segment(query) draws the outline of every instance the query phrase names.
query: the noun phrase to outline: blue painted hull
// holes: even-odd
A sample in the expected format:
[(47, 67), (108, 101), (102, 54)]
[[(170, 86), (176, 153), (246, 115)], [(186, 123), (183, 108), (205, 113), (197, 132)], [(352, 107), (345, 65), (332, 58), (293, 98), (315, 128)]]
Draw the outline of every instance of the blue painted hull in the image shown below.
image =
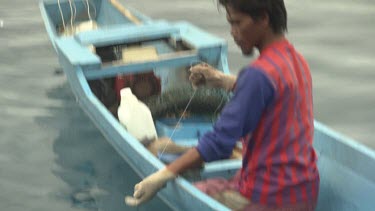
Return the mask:
[[(114, 77), (119, 74), (126, 74), (141, 73), (152, 69), (162, 80), (162, 86), (173, 86), (173, 72), (182, 67), (185, 68), (196, 62), (203, 61), (212, 65), (226, 73), (229, 73), (227, 62), (227, 49), (226, 42), (203, 31), (186, 22), (171, 23), (163, 21), (151, 20), (147, 17), (133, 10), (130, 10), (143, 24), (136, 24), (117, 12), (113, 6), (104, 0), (95, 0), (96, 9), (101, 12), (97, 19), (103, 27), (91, 31), (80, 33), (70, 37), (59, 35), (56, 30), (56, 25), (61, 24), (53, 11), (57, 11), (56, 1), (40, 3), (43, 18), (49, 35), (70, 84), (79, 104), (117, 151), (142, 178), (157, 170), (163, 168), (164, 164), (141, 145), (138, 140), (131, 136), (93, 93), (89, 85), (89, 81)], [(372, 199), (375, 195), (375, 153), (371, 150), (315, 121), (315, 132), (314, 145), (319, 157), (318, 165), (321, 177), (321, 182), (318, 206), (317, 210), (371, 210), (375, 207), (375, 203)], [(188, 178), (180, 177), (163, 189), (158, 195), (167, 205), (176, 210), (228, 210), (226, 207), (196, 189)], [(166, 55), (156, 60), (134, 63), (126, 63), (116, 62), (104, 63), (101, 58), (86, 47), (90, 45), (97, 47), (109, 46), (121, 44), (145, 42), (154, 43), (155, 48)], [(207, 164), (199, 176), (201, 179), (218, 176), (230, 177), (241, 165), (241, 160), (224, 160)], [(157, 40), (166, 40), (176, 43), (184, 43), (189, 49), (177, 53), (171, 52), (164, 42), (153, 42)], [(196, 141), (197, 137), (184, 137), (179, 138), (184, 141)], [(113, 14), (113, 20), (103, 18)], [(64, 10), (68, 16), (67, 8), (65, 0)]]

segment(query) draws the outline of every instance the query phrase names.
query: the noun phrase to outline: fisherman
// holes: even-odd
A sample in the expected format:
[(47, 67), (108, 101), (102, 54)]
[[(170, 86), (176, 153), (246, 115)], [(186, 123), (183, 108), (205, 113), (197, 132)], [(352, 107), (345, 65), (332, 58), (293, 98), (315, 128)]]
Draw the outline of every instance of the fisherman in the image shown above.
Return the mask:
[(304, 58), (284, 36), (287, 29), (287, 14), (283, 0), (219, 0), (220, 4), (226, 9), (226, 16), (231, 28), (231, 34), (244, 55), (252, 55), (255, 47), (259, 52), (257, 59), (240, 71), (237, 77), (224, 74), (205, 64), (196, 65), (191, 70), (190, 79), (194, 86), (205, 85), (219, 87), (233, 91), (233, 96), (224, 108), (212, 131), (205, 134), (199, 141), (197, 147), (191, 149), (166, 167), (149, 176), (135, 186), (133, 198), (129, 196), (124, 199), (128, 205), (137, 206), (151, 199), (165, 184), (187, 169), (205, 162), (228, 158), (231, 154), (237, 140), (241, 140), (243, 145), (243, 158), (242, 167), (236, 175), (231, 180), (219, 179), (211, 179), (195, 184), (199, 189), (215, 198), (233, 210), (274, 210), (307, 211), (315, 209), (319, 190), (319, 175), (316, 163), (317, 157), (312, 145), (314, 128), (313, 121), (312, 82), (309, 68)]

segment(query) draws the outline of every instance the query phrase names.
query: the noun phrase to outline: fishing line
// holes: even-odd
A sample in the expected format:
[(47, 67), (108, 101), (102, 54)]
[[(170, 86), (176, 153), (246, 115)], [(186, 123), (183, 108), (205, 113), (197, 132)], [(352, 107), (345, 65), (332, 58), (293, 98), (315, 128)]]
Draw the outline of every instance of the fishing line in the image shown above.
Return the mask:
[(62, 21), (64, 32), (66, 29), (64, 18), (61, 7), (60, 2), (60, 0), (58, 0), (58, 6), (60, 13)]
[[(158, 158), (160, 159), (163, 154), (165, 151), (167, 147), (172, 140), (172, 138), (177, 129), (177, 128), (179, 125), (186, 112), (192, 101), (198, 89), (194, 89), (194, 91), (187, 104), (184, 110), (176, 124), (171, 134), (167, 143), (164, 147), (162, 151), (159, 155)], [(217, 112), (224, 101), (225, 96), (223, 95), (219, 104), (215, 110), (214, 112), (214, 117)], [(211, 120), (213, 124), (214, 120), (213, 118)], [(192, 67), (192, 62), (190, 66), (191, 69)]]
[(160, 159), (167, 147), (169, 143), (170, 143), (175, 132), (186, 112), (194, 97), (197, 91), (197, 89), (195, 89), (184, 110), (175, 126), (174, 130), (172, 132), (172, 134), (171, 134), (167, 143), (164, 147), (161, 153), (158, 157)]
[(73, 15), (73, 23), (75, 23), (77, 12), (77, 10), (76, 5), (74, 0), (72, 5), (73, 5), (74, 12)]
[[(93, 3), (89, 0), (81, 0), (84, 2), (84, 6), (87, 8), (87, 12), (89, 20), (92, 21), (93, 17), (95, 20), (97, 16), (97, 12), (95, 4), (93, 5), (92, 5)], [(94, 15), (92, 18), (90, 10), (90, 5), (93, 9), (94, 11)], [(107, 14), (106, 12), (105, 14)]]
[[(176, 124), (170, 136), (169, 135), (169, 139), (167, 143), (164, 147), (162, 151), (158, 157), (160, 159), (163, 154), (165, 151), (167, 147), (171, 141), (174, 134), (176, 130), (179, 125), (179, 124), (184, 116), (194, 97), (197, 91), (197, 89), (195, 89), (186, 106), (184, 110)], [(190, 69), (192, 68), (193, 64), (193, 62), (191, 62), (190, 65)]]
[(219, 104), (215, 110), (213, 114), (213, 116), (211, 120), (212, 123), (214, 123), (214, 119), (216, 115), (216, 113), (219, 109), (224, 101), (225, 95), (223, 95)]
[(88, 17), (90, 21), (92, 20), (90, 12), (90, 6), (88, 0), (85, 0), (86, 5), (85, 3), (85, 5), (87, 8)]
[[(93, 8), (94, 9), (94, 19), (96, 19), (97, 16), (97, 10), (96, 10), (96, 7), (95, 4), (92, 3), (92, 1), (91, 0), (89, 0), (89, 3)], [(92, 5), (93, 4), (93, 5)]]
[(70, 15), (70, 22), (71, 24), (70, 27), (73, 34), (73, 9), (72, 5), (71, 0), (67, 0), (69, 1), (70, 11), (71, 12)]

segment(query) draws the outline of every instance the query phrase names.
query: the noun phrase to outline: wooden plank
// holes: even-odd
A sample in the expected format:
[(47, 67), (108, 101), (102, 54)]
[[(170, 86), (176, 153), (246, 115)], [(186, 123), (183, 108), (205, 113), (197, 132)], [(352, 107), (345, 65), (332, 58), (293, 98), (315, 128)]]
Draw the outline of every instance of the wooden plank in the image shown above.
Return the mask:
[(155, 47), (151, 46), (143, 46), (141, 47), (126, 47), (122, 49), (122, 61), (125, 63), (144, 62), (147, 61), (158, 60), (158, 55)]
[(174, 68), (172, 67), (190, 66), (192, 63), (200, 61), (199, 57), (194, 49), (193, 51), (188, 51), (163, 55), (159, 55), (158, 60), (147, 61), (145, 62), (125, 63), (121, 61), (111, 62), (107, 63), (103, 63), (102, 68), (98, 70), (85, 70), (84, 73), (87, 79), (90, 80), (113, 77), (119, 74), (139, 73), (147, 71), (160, 67), (167, 67)]
[(109, 0), (110, 3), (126, 17), (135, 24), (140, 25), (138, 24), (142, 24), (142, 22), (127, 9), (120, 3), (116, 0)]

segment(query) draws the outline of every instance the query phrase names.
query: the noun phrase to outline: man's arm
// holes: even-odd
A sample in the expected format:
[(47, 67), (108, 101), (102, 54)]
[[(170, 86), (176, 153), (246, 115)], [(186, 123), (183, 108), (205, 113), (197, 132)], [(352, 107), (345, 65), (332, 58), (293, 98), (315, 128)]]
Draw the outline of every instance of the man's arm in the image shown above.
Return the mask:
[(177, 175), (184, 172), (184, 171), (189, 169), (192, 168), (201, 166), (203, 162), (203, 160), (201, 156), (196, 148), (192, 148), (189, 150), (173, 162), (167, 166), (167, 169)]
[(274, 89), (272, 84), (268, 78), (262, 70), (257, 69), (250, 67), (248, 67), (240, 72), (232, 98), (225, 106), (221, 112), (220, 116), (214, 125), (213, 130), (206, 133), (199, 139), (199, 143), (197, 149), (205, 162), (208, 162), (220, 159), (225, 159), (230, 156), (237, 141), (251, 132), (256, 128), (264, 110), (269, 104), (273, 98)]
[(149, 176), (135, 186), (133, 197), (126, 197), (125, 201), (129, 205), (136, 206), (149, 200), (170, 180), (174, 179), (177, 175), (192, 167), (199, 166), (204, 161), (210, 161), (229, 157), (236, 142), (245, 132), (249, 132), (255, 128), (261, 116), (262, 111), (266, 107), (273, 97), (273, 87), (265, 75), (258, 70), (251, 69), (239, 80), (231, 102), (224, 108), (218, 121), (215, 123), (214, 130), (205, 134), (199, 141), (198, 146), (189, 150), (179, 158), (170, 164), (165, 168)]

